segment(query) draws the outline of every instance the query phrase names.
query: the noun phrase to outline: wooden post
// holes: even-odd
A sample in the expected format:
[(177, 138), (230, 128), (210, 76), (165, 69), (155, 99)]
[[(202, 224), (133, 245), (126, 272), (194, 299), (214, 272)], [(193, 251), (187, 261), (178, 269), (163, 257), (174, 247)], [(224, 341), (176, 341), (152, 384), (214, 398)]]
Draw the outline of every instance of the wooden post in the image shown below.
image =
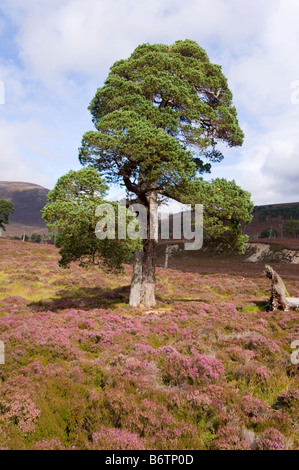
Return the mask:
[(5, 364), (5, 346), (3, 342), (1, 340), (0, 342), (0, 364)]
[(136, 251), (134, 257), (133, 272), (131, 284), (130, 296), (129, 305), (133, 307), (137, 307), (140, 303), (141, 288), (142, 278), (142, 272), (143, 252), (141, 251)]
[(169, 246), (167, 243), (165, 251), (165, 261), (164, 268), (168, 268), (169, 252)]

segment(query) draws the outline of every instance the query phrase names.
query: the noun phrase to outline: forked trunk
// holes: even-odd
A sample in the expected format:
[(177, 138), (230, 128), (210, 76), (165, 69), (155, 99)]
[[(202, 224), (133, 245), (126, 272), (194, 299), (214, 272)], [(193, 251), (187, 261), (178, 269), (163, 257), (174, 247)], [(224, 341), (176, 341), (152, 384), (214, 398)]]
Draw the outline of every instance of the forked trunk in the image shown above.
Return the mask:
[(151, 191), (146, 195), (148, 206), (147, 231), (147, 239), (143, 241), (143, 252), (136, 252), (135, 255), (130, 297), (130, 306), (137, 307), (140, 303), (147, 307), (152, 307), (156, 305), (155, 296), (155, 285), (156, 281), (155, 276), (156, 250), (158, 239), (158, 212), (157, 195), (156, 191)]
[(144, 240), (143, 251), (142, 283), (141, 290), (141, 303), (148, 307), (156, 306), (155, 293), (155, 287), (156, 281), (155, 274), (156, 252), (156, 248), (158, 240), (158, 216), (157, 191), (151, 191), (146, 195), (148, 204), (147, 234), (147, 240)]

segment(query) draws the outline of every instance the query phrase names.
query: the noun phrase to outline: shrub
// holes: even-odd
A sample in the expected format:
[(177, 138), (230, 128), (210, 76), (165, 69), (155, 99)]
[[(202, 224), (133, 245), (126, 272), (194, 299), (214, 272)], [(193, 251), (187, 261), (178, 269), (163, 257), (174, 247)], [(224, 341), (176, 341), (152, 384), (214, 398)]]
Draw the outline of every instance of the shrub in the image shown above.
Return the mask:
[(260, 450), (286, 450), (286, 439), (277, 429), (271, 428), (265, 431), (259, 439), (257, 443), (257, 449)]
[(218, 360), (199, 353), (197, 350), (191, 350), (192, 356), (186, 356), (176, 352), (167, 357), (163, 369), (163, 377), (165, 382), (174, 385), (181, 385), (185, 382), (191, 384), (205, 384), (214, 383), (219, 380), (224, 378), (225, 370), (222, 362)]

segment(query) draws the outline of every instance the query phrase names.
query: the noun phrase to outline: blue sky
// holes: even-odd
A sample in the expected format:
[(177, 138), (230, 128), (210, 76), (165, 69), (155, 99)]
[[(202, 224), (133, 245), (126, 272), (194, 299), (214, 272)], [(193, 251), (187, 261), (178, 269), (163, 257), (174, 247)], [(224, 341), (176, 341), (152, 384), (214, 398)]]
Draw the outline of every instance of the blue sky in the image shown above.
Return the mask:
[[(0, 105), (0, 181), (26, 181), (52, 188), (58, 177), (72, 169), (79, 169), (78, 152), (82, 136), (92, 125), (87, 107), (98, 86), (102, 85), (112, 64), (118, 59), (128, 57), (138, 45), (145, 42), (170, 44), (179, 39), (193, 39), (206, 49), (211, 61), (220, 64), (232, 90), (240, 124), (246, 135), (243, 147), (238, 149), (224, 149), (224, 162), (214, 165), (210, 178), (221, 177), (233, 179), (245, 189), (250, 191), (255, 204), (299, 201), (299, 81), (299, 26), (299, 0), (183, 0), (63, 0), (0, 0), (0, 80), (5, 86), (5, 103)], [(115, 187), (111, 195), (118, 193)]]

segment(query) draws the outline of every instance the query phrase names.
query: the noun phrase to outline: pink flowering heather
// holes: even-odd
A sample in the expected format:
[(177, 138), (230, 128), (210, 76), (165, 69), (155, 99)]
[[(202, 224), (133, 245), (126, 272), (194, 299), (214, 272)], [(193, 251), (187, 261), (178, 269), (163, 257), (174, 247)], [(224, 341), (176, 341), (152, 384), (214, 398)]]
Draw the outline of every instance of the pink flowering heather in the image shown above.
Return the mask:
[(64, 450), (65, 448), (61, 443), (60, 439), (52, 439), (50, 440), (46, 440), (38, 442), (36, 442), (32, 448), (32, 450), (48, 450), (46, 451), (53, 450)]
[(242, 398), (242, 410), (248, 417), (252, 423), (257, 423), (262, 422), (270, 418), (271, 412), (269, 408), (264, 402), (257, 398), (249, 395), (247, 395)]
[(34, 430), (36, 422), (40, 414), (40, 410), (36, 408), (36, 407), (32, 400), (26, 395), (17, 395), (5, 400), (4, 399), (0, 400), (0, 421), (3, 427), (11, 423), (17, 426), (20, 431), (24, 434), (26, 434)]
[(257, 449), (260, 450), (286, 450), (286, 440), (284, 436), (276, 429), (267, 429), (262, 435), (259, 440), (257, 444)]
[(218, 430), (217, 434), (217, 438), (213, 444), (213, 450), (251, 450), (250, 446), (248, 442), (242, 434), (242, 432), (240, 428), (234, 425), (229, 425), (222, 427)]
[[(54, 246), (25, 243), (0, 238), (0, 339), (5, 345), (5, 364), (0, 364), (0, 449), (79, 450), (101, 449), (114, 450), (156, 449), (160, 451), (202, 449), (246, 450), (251, 449), (298, 449), (299, 380), (298, 367), (290, 362), (291, 342), (298, 338), (299, 311), (266, 312), (266, 301), (269, 296), (269, 282), (262, 274), (263, 266), (245, 263), (229, 258), (223, 264), (206, 258), (194, 264), (192, 258), (175, 260), (181, 270), (157, 268), (157, 307), (150, 309), (128, 307), (128, 299), (132, 268), (126, 265), (122, 275), (108, 274), (97, 266), (86, 270), (74, 264), (67, 271), (58, 267), (59, 254)], [(291, 295), (299, 295), (298, 275), (299, 267), (295, 265), (279, 266)], [(186, 272), (188, 262), (193, 263), (192, 272)]]
[(257, 380), (262, 383), (267, 383), (268, 379), (269, 381), (270, 376), (269, 372), (265, 370), (266, 369), (259, 367), (261, 368), (257, 368), (255, 372)]
[(129, 432), (130, 431), (114, 428), (110, 428), (102, 427), (98, 429), (98, 431), (93, 433), (92, 439), (92, 443), (91, 448), (98, 450), (146, 450), (144, 439), (140, 438), (138, 434)]
[(275, 405), (275, 408), (289, 408), (298, 406), (299, 402), (299, 389), (291, 389), (284, 393), (282, 394), (277, 397)]
[(166, 360), (163, 373), (165, 382), (177, 385), (183, 384), (185, 382), (192, 384), (197, 384), (201, 383), (203, 384), (215, 382), (224, 378), (225, 371), (222, 362), (218, 360), (199, 353), (195, 350), (191, 350), (192, 356), (185, 356), (177, 352), (173, 352)]

